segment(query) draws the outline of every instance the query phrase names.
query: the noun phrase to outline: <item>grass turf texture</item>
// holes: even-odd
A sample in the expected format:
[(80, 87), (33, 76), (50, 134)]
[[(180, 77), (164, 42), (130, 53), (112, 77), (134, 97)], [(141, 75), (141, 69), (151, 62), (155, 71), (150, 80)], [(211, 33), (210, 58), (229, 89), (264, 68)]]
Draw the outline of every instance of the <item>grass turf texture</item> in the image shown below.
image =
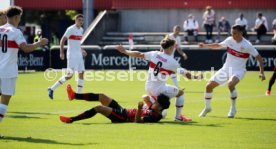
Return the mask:
[[(84, 111), (98, 104), (98, 102), (74, 101), (68, 101), (66, 93), (66, 85), (60, 87), (55, 91), (53, 102), (47, 97), (47, 87), (55, 83), (44, 80), (43, 73), (24, 73), (20, 74), (17, 83), (16, 94), (12, 99), (9, 106), (7, 115), (0, 125), (0, 134), (4, 136), (0, 141), (0, 149), (26, 148), (30, 149), (35, 148), (120, 148), (213, 148), (242, 148), (275, 148), (276, 130), (276, 89), (274, 85), (271, 97), (265, 97), (264, 94), (267, 87), (269, 78), (272, 72), (266, 72), (267, 81), (261, 82), (258, 78), (258, 72), (248, 72), (245, 77), (237, 87), (238, 91), (237, 110), (236, 118), (232, 119), (227, 118), (227, 114), (230, 106), (229, 94), (226, 86), (216, 88), (213, 96), (212, 105), (213, 111), (204, 118), (199, 118), (198, 115), (204, 107), (203, 92), (205, 87), (206, 81), (184, 81), (183, 79), (179, 82), (180, 86), (185, 88), (185, 103), (184, 112), (188, 117), (192, 117), (193, 121), (189, 123), (174, 122), (173, 117), (175, 113), (174, 98), (169, 109), (167, 117), (159, 123), (153, 124), (139, 124), (131, 123), (113, 124), (107, 119), (99, 114), (91, 119), (76, 122), (72, 124), (65, 124), (60, 122), (58, 116), (61, 115), (72, 116)], [(102, 92), (117, 100), (122, 106), (130, 108), (137, 107), (137, 103), (140, 99), (141, 95), (145, 93), (144, 88), (145, 81), (136, 81), (134, 77), (134, 81), (97, 81), (85, 82), (84, 88), (84, 92)], [(76, 84), (74, 80), (70, 80), (65, 84), (71, 83), (75, 90)]]

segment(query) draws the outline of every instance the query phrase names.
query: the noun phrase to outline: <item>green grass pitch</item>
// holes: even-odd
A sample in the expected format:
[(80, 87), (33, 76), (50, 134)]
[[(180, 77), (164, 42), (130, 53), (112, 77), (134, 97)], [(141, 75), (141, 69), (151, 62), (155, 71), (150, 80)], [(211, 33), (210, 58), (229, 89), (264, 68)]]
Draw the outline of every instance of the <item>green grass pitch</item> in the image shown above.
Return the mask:
[[(186, 116), (193, 118), (192, 122), (188, 123), (174, 122), (173, 117), (175, 113), (175, 100), (173, 99), (166, 118), (159, 123), (151, 124), (141, 124), (131, 123), (113, 124), (107, 119), (99, 114), (91, 119), (76, 122), (72, 124), (65, 124), (60, 122), (58, 116), (61, 115), (72, 116), (84, 111), (98, 104), (98, 102), (72, 101), (67, 101), (66, 89), (66, 85), (59, 87), (55, 92), (53, 101), (48, 98), (47, 93), (47, 87), (54, 83), (45, 80), (42, 72), (35, 73), (20, 73), (17, 81), (16, 94), (12, 99), (9, 106), (7, 115), (0, 125), (0, 134), (5, 137), (0, 139), (0, 148), (5, 149), (24, 148), (28, 149), (73, 148), (102, 148), (106, 149), (115, 148), (144, 148), (155, 149), (166, 148), (179, 148), (183, 149), (198, 148), (239, 149), (258, 148), (271, 149), (276, 148), (276, 85), (272, 88), (272, 95), (269, 97), (263, 96), (267, 87), (269, 78), (273, 72), (266, 72), (267, 81), (261, 82), (258, 77), (258, 72), (247, 72), (246, 76), (237, 87), (238, 93), (236, 118), (232, 119), (227, 118), (227, 114), (230, 106), (229, 94), (226, 86), (216, 88), (214, 94), (212, 101), (212, 105), (213, 111), (204, 118), (199, 118), (198, 115), (204, 106), (203, 93), (205, 87), (206, 81), (185, 81), (183, 78), (179, 83), (181, 87), (185, 88), (185, 106), (183, 111)], [(137, 102), (141, 99), (141, 95), (145, 94), (144, 87), (145, 81), (137, 81), (134, 77), (134, 81), (86, 81), (84, 87), (84, 92), (102, 92), (114, 98), (124, 107), (137, 107)], [(68, 82), (75, 88), (76, 83), (73, 79)]]

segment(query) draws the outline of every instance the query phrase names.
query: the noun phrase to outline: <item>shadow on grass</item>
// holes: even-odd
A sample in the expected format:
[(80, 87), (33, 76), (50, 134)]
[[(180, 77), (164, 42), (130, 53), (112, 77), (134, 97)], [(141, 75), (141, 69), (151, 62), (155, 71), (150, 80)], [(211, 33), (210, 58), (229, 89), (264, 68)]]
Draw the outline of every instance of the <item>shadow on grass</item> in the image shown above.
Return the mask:
[(33, 119), (43, 119), (40, 117), (29, 116), (23, 115), (9, 115), (6, 117), (13, 118), (19, 118), (26, 119), (24, 118)]
[(46, 139), (42, 139), (29, 137), (23, 138), (25, 137), (16, 137), (8, 136), (4, 136), (0, 138), (0, 140), (13, 141), (23, 142), (34, 143), (39, 143), (50, 144), (65, 145), (72, 145), (76, 146), (87, 145), (94, 145), (99, 143), (85, 143), (87, 144), (81, 143), (71, 143), (59, 142), (55, 140)]
[(248, 120), (252, 120), (267, 121), (276, 121), (276, 119), (268, 118), (255, 118), (251, 117), (253, 118), (243, 117), (239, 117), (231, 118), (223, 117), (215, 116), (211, 116), (209, 117), (224, 119), (233, 119)]
[(55, 115), (57, 114), (50, 113), (36, 112), (7, 112), (9, 113), (16, 114), (20, 114), (29, 115), (27, 114), (34, 115)]

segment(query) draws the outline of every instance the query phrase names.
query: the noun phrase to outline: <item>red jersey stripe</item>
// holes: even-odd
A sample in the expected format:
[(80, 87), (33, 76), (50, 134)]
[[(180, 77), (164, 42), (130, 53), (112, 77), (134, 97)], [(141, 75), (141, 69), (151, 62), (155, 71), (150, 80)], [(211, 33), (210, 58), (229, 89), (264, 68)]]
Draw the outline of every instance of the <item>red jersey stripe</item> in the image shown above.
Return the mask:
[(228, 47), (227, 48), (227, 52), (232, 55), (240, 58), (249, 58), (250, 54), (248, 53), (243, 53), (235, 50)]
[(69, 39), (74, 40), (81, 40), (82, 38), (82, 36), (75, 35), (71, 35), (70, 37), (69, 35)]
[[(8, 41), (7, 44), (7, 48), (19, 48), (19, 47), (15, 41)], [(1, 48), (3, 45), (2, 44), (2, 40), (0, 40), (0, 44)]]
[[(160, 69), (160, 73), (164, 75), (170, 75), (174, 73), (173, 71), (165, 69), (161, 67)], [(151, 61), (149, 67), (154, 69), (156, 65), (155, 63)]]

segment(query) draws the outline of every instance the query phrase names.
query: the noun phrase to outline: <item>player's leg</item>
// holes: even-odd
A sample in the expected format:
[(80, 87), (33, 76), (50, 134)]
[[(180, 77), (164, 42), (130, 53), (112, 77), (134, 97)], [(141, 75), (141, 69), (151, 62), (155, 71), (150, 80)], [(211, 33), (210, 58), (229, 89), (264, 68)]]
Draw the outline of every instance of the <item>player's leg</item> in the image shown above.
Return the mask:
[(170, 75), (175, 86), (178, 87), (178, 84), (177, 75), (174, 73)]
[(182, 113), (182, 112), (184, 105), (184, 92), (183, 90), (179, 90), (178, 94), (176, 96), (176, 102), (175, 107), (176, 105), (176, 110), (175, 121), (183, 121), (185, 122), (192, 121), (192, 118), (185, 117)]
[(230, 92), (231, 105), (230, 110), (228, 114), (229, 119), (230, 118), (234, 118), (234, 117), (236, 113), (236, 103), (237, 95), (237, 91), (235, 87), (240, 81), (240, 80), (237, 76), (233, 76), (229, 79), (228, 83), (228, 87)]
[(204, 117), (208, 114), (207, 113), (211, 112), (211, 101), (213, 94), (213, 89), (220, 85), (221, 84), (225, 83), (228, 79), (228, 74), (225, 70), (221, 69), (217, 72), (216, 72), (214, 76), (210, 79), (205, 88), (204, 98), (205, 102), (205, 107), (199, 115), (200, 117)]
[(84, 82), (84, 71), (79, 73), (79, 78), (77, 82), (77, 93), (81, 93), (83, 88)]
[(1, 79), (0, 77), (1, 82), (0, 85), (2, 96), (1, 94), (0, 109), (0, 122), (1, 122), (5, 115), (6, 114), (8, 105), (12, 96), (13, 94), (14, 96), (16, 83), (16, 78), (7, 78)]
[[(272, 87), (275, 82), (276, 76), (276, 70), (275, 70), (270, 79), (269, 82), (268, 88), (265, 95), (268, 96), (270, 96), (271, 90)], [(276, 68), (275, 67), (275, 69), (276, 69)]]

